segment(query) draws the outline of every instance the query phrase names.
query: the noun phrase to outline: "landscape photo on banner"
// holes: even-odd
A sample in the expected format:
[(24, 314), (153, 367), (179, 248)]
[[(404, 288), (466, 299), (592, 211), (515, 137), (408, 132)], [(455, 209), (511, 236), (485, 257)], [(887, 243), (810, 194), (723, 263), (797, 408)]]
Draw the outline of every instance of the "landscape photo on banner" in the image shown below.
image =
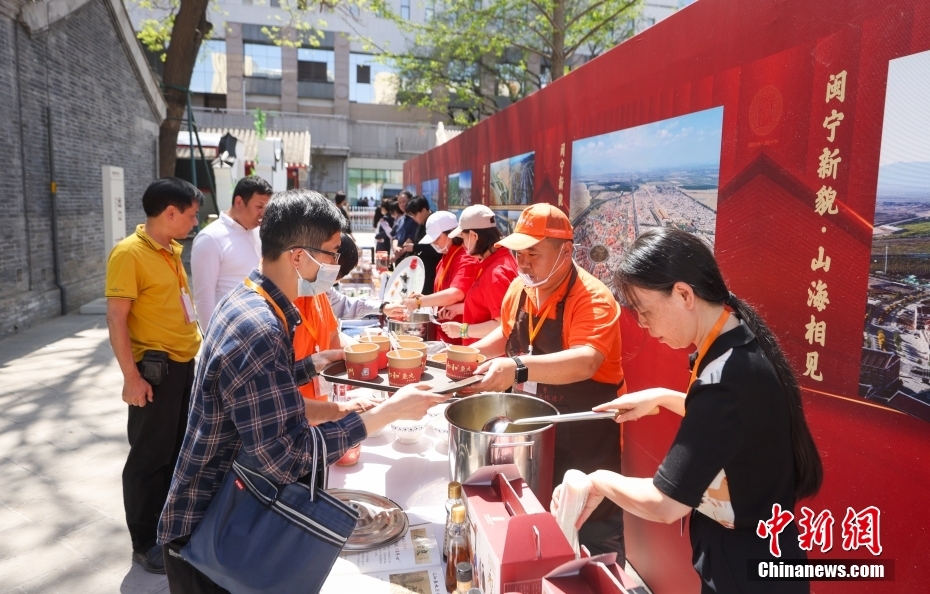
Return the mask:
[(433, 208), (434, 209), (438, 209), (439, 189), (439, 178), (432, 179), (422, 182), (421, 189), (421, 195), (425, 197)]
[(471, 171), (465, 171), (454, 174), (448, 176), (448, 204), (450, 208), (454, 206), (467, 206), (471, 205), (472, 176)]
[(490, 163), (490, 190), (491, 200), (489, 206), (493, 208), (515, 205), (524, 206), (531, 204), (533, 195), (535, 166), (535, 152), (531, 152)]
[(626, 248), (644, 231), (659, 227), (675, 227), (697, 235), (712, 248), (715, 244), (717, 199), (723, 115), (723, 106), (575, 141), (572, 146), (570, 217), (575, 228), (576, 262), (607, 285), (622, 303), (622, 297), (613, 285), (613, 275)]
[(891, 60), (889, 64), (878, 179), (859, 385), (859, 396), (930, 422), (930, 51)]

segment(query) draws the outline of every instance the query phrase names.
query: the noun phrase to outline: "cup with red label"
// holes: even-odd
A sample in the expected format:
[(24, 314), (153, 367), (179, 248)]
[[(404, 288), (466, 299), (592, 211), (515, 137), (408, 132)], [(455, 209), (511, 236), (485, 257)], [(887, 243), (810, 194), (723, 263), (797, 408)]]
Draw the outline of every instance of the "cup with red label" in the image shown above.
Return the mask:
[(353, 380), (370, 381), (377, 377), (378, 373), (378, 361), (379, 345), (374, 343), (358, 343), (344, 347), (346, 369), (348, 378)]
[(485, 356), (481, 355), (478, 350), (472, 347), (455, 345), (450, 345), (446, 352), (446, 375), (449, 379), (458, 380), (466, 379), (472, 376), (479, 365), (486, 360)]
[(383, 335), (364, 335), (359, 338), (359, 342), (363, 344), (367, 343), (376, 344), (379, 346), (377, 361), (379, 370), (384, 370), (387, 366), (387, 352), (391, 350), (390, 337)]
[(390, 386), (398, 387), (419, 382), (423, 371), (422, 360), (422, 355), (419, 351), (408, 349), (401, 349), (388, 352), (388, 377)]
[(428, 352), (428, 346), (424, 342), (411, 341), (405, 340), (403, 336), (398, 337), (398, 343), (401, 349), (416, 350), (422, 354), (422, 366), (425, 371)]

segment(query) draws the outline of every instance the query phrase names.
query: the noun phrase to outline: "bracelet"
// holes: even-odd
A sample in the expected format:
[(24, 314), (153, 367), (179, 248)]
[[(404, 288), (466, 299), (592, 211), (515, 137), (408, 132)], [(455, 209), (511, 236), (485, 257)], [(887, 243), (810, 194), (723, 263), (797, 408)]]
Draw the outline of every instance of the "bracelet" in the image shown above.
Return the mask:
[(463, 323), (460, 327), (460, 338), (465, 339), (469, 338), (468, 337), (468, 325), (467, 323)]
[(420, 297), (415, 297), (416, 301), (417, 309), (420, 309), (421, 307), (421, 302)]

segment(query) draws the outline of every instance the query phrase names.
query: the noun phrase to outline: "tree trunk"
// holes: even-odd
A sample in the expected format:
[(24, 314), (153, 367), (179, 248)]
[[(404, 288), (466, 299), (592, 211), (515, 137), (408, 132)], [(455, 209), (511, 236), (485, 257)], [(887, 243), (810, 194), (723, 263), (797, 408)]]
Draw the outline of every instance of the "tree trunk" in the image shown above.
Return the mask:
[(553, 20), (552, 41), (551, 64), (551, 79), (553, 83), (564, 75), (564, 70), (566, 62), (565, 53), (565, 33), (566, 27), (565, 4), (565, 0), (555, 0), (553, 7)]
[(164, 95), (167, 106), (166, 118), (160, 126), (159, 139), (159, 175), (163, 177), (174, 176), (177, 154), (177, 137), (185, 114), (188, 89), (201, 42), (213, 26), (205, 19), (209, 0), (181, 0), (178, 12), (176, 16), (167, 53), (163, 75)]

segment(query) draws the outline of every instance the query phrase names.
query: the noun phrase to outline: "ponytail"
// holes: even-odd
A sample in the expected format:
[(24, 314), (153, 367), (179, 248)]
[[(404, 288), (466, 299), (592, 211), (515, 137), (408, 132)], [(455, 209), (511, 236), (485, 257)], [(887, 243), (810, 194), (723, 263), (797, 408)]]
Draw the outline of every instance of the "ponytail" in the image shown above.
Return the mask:
[(697, 236), (677, 229), (664, 227), (643, 232), (628, 248), (616, 276), (615, 283), (627, 302), (634, 303), (632, 287), (670, 294), (675, 283), (682, 282), (691, 286), (696, 296), (705, 302), (729, 306), (754, 335), (780, 381), (789, 411), (789, 421), (795, 476), (795, 494), (798, 500), (815, 495), (820, 489), (823, 479), (822, 462), (805, 418), (800, 390), (796, 377), (774, 335), (755, 310), (728, 290), (710, 248)]

